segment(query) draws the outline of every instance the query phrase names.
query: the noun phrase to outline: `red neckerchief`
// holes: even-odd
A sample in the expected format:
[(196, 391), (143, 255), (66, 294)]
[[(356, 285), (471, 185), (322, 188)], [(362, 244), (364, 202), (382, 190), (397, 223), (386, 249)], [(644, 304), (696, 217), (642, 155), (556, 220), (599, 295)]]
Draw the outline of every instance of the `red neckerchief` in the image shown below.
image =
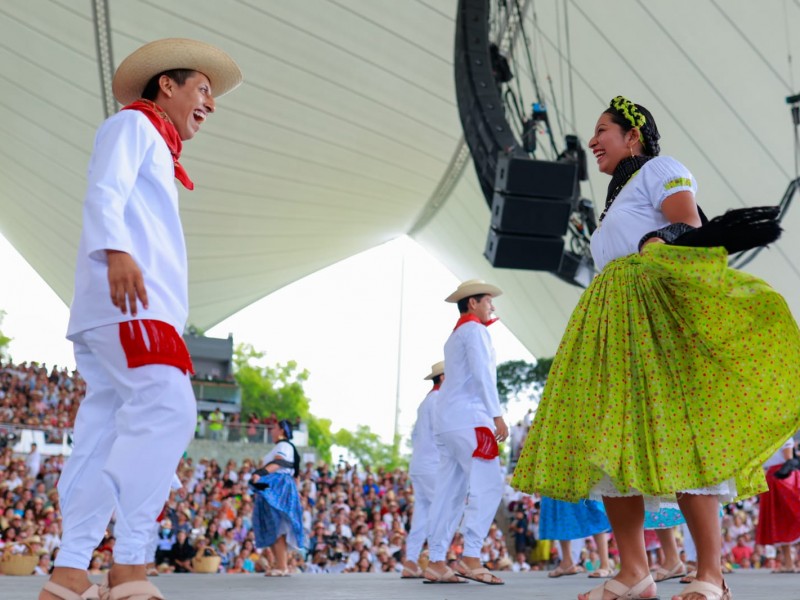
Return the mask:
[(441, 385), (441, 383), (438, 383), (433, 385), (432, 391), (437, 391), (440, 389)]
[(461, 315), (456, 324), (454, 331), (464, 324), (471, 321), (475, 322), (488, 326), (499, 320), (498, 318), (494, 318), (485, 323), (481, 321), (478, 317), (471, 313), (466, 313)]
[(182, 150), (182, 141), (174, 124), (164, 110), (152, 100), (140, 99), (122, 108), (122, 110), (130, 109), (142, 112), (151, 122), (160, 134), (166, 143), (172, 156), (173, 160), (175, 176), (183, 185), (187, 190), (194, 190), (194, 185), (183, 166), (179, 162), (180, 155)]

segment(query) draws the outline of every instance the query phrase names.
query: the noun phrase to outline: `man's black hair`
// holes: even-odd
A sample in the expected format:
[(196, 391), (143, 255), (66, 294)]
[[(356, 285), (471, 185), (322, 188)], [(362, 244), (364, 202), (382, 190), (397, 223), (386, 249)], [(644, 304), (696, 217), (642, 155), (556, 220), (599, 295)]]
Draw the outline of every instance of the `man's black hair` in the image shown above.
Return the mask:
[(469, 301), (471, 298), (475, 298), (477, 302), (481, 301), (483, 297), (490, 294), (478, 294), (470, 296), (458, 300), (457, 305), (460, 313), (463, 314), (467, 313), (469, 309)]
[(184, 85), (188, 78), (192, 76), (196, 71), (189, 69), (171, 69), (160, 73), (151, 78), (146, 85), (140, 97), (154, 102), (160, 89), (159, 82), (161, 76), (165, 75), (172, 79), (180, 86)]

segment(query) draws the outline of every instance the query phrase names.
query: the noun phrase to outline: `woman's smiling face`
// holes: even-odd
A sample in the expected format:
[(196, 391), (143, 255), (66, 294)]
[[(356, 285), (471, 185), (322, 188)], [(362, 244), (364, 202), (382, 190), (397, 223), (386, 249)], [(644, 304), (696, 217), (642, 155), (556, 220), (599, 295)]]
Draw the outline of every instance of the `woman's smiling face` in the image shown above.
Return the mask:
[(609, 175), (613, 174), (620, 161), (626, 157), (631, 156), (631, 150), (638, 138), (639, 133), (638, 129), (632, 129), (625, 133), (621, 126), (614, 122), (610, 114), (603, 112), (597, 122), (593, 136), (589, 141), (589, 146), (595, 157), (600, 171)]

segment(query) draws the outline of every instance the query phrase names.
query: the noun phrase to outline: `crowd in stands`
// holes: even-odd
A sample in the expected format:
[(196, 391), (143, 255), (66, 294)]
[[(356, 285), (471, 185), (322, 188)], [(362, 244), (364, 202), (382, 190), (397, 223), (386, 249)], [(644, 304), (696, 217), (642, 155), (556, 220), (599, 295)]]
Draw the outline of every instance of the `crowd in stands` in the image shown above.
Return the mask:
[[(304, 511), (305, 550), (291, 554), (289, 572), (330, 573), (400, 572), (414, 507), (413, 490), (407, 471), (344, 464), (334, 465), (306, 463), (297, 480)], [(247, 483), (262, 457), (253, 457), (238, 463), (232, 460), (220, 465), (214, 459), (182, 459), (177, 472), (181, 486), (171, 492), (160, 522), (154, 522), (154, 567), (161, 572), (190, 573), (196, 569), (196, 556), (218, 556), (220, 573), (269, 573), (274, 560), (269, 549), (256, 547), (252, 529), (253, 497)], [(47, 574), (59, 549), (61, 523), (56, 485), (65, 460), (62, 456), (41, 456), (35, 446), (27, 453), (17, 454), (0, 438), (0, 553), (32, 553), (40, 557), (36, 573)], [(0, 366), (0, 430), (7, 424), (69, 428), (85, 387), (78, 373), (24, 364)], [(558, 544), (538, 539), (538, 498), (516, 492), (508, 486), (503, 507), (484, 544), (481, 560), (491, 569), (516, 571), (547, 570), (557, 563)], [(723, 507), (723, 555), (730, 568), (780, 568), (775, 549), (754, 544), (754, 525), (758, 517), (758, 502), (756, 498)], [(106, 537), (95, 551), (89, 570), (97, 574), (109, 568), (114, 556), (113, 520)], [(592, 538), (573, 544), (580, 564), (592, 572), (599, 560)], [(464, 543), (458, 533), (451, 544), (448, 560), (458, 559)], [(658, 540), (648, 542), (654, 566), (659, 562)], [(617, 555), (612, 536), (609, 549), (613, 560)]]
[(40, 366), (35, 363), (8, 364), (4, 365), (0, 363), (0, 424), (23, 426), (34, 428), (45, 428), (60, 440), (60, 433), (63, 429), (72, 427), (79, 404), (85, 393), (85, 383), (76, 371), (71, 372), (64, 368)]
[[(275, 412), (262, 418), (251, 412), (246, 418), (237, 412), (226, 415), (218, 408), (205, 414), (198, 413), (198, 422), (195, 432), (195, 437), (236, 442), (245, 440), (251, 443), (274, 443), (271, 434), (272, 429), (280, 420)], [(298, 417), (293, 420), (293, 431), (307, 431), (307, 425)]]

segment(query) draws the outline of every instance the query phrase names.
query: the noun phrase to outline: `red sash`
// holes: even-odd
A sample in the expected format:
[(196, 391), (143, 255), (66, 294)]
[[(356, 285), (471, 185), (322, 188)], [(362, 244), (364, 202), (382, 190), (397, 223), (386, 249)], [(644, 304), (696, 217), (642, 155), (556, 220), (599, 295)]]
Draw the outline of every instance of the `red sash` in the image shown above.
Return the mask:
[(475, 428), (477, 443), (476, 448), (472, 455), (472, 457), (490, 460), (499, 457), (499, 450), (497, 441), (494, 432), (487, 427), (482, 426)]
[(184, 372), (194, 374), (194, 370), (189, 352), (185, 342), (174, 327), (162, 321), (142, 319), (119, 323), (120, 342), (124, 350), (129, 368), (134, 368), (146, 365), (159, 364), (173, 366)]

